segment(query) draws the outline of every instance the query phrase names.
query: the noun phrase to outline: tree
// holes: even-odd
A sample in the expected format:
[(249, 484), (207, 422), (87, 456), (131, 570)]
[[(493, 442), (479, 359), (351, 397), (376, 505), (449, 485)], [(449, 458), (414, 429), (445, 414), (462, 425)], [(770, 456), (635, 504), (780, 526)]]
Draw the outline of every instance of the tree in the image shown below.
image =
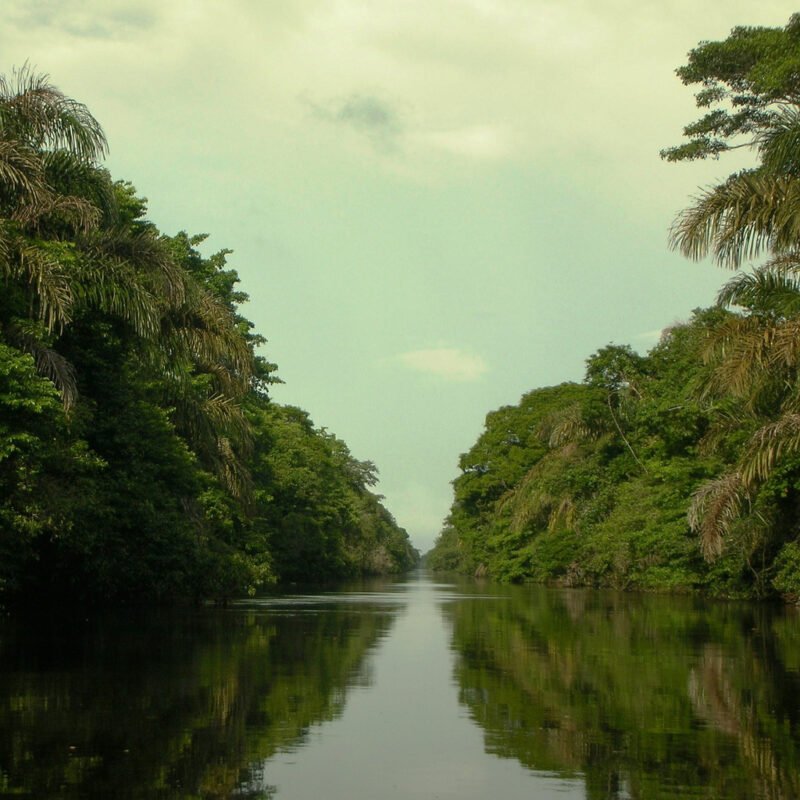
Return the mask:
[[(719, 326), (706, 344), (705, 357), (712, 369), (702, 389), (704, 398), (716, 400), (731, 397), (739, 402), (736, 412), (726, 411), (725, 428), (733, 424), (749, 433), (730, 469), (702, 486), (695, 493), (690, 513), (691, 526), (699, 532), (704, 553), (710, 558), (717, 558), (723, 551), (723, 539), (737, 522), (754, 508), (761, 488), (779, 470), (785, 472), (797, 469), (795, 454), (800, 452), (800, 389), (800, 355), (797, 344), (800, 339), (800, 282), (795, 264), (782, 272), (774, 259), (751, 273), (737, 276), (718, 293), (721, 306), (740, 306), (745, 314), (732, 315)], [(752, 519), (762, 531), (762, 539), (776, 522), (766, 517), (763, 508)]]
[[(96, 161), (106, 150), (106, 140), (99, 124), (83, 105), (66, 97), (50, 83), (47, 76), (36, 74), (26, 66), (14, 73), (11, 79), (0, 75), (0, 259), (0, 272), (7, 282), (22, 282), (35, 297), (38, 314), (50, 330), (65, 324), (71, 317), (72, 295), (63, 264), (55, 252), (40, 240), (43, 230), (59, 229), (68, 232), (87, 231), (96, 226), (100, 215), (99, 209), (86, 199), (61, 190), (57, 185), (69, 174), (82, 174), (86, 179)], [(37, 238), (25, 237), (25, 233), (37, 233)]]
[[(786, 123), (797, 123), (793, 111), (800, 103), (800, 14), (794, 14), (784, 28), (736, 27), (725, 41), (703, 42), (688, 54), (688, 63), (675, 71), (685, 85), (701, 85), (696, 95), (696, 105), (702, 109), (710, 109), (700, 118), (684, 128), (685, 143), (663, 150), (662, 157), (670, 161), (702, 159), (740, 147), (763, 147), (774, 140), (774, 134), (783, 129)], [(796, 135), (796, 124), (790, 124), (790, 129)]]
[(735, 269), (765, 254), (768, 260), (751, 273), (735, 276), (721, 291), (717, 301), (721, 307), (739, 306), (744, 312), (721, 325), (706, 349), (706, 359), (715, 368), (703, 391), (706, 398), (735, 397), (743, 404), (735, 423), (751, 432), (732, 467), (696, 490), (688, 519), (699, 535), (706, 558), (716, 558), (723, 552), (723, 538), (744, 519), (749, 519), (761, 545), (776, 533), (777, 523), (770, 513), (780, 504), (765, 502), (765, 486), (779, 471), (792, 472), (794, 455), (800, 451), (800, 356), (797, 345), (800, 328), (800, 48), (800, 15), (794, 14), (784, 29), (736, 28), (724, 42), (705, 42), (689, 53), (689, 63), (677, 71), (685, 84), (702, 84), (697, 100), (698, 107), (720, 106), (683, 130), (689, 142), (661, 152), (670, 161), (716, 156), (735, 147), (750, 147), (757, 153), (758, 166), (736, 173), (704, 192), (675, 220), (670, 241), (688, 257), (699, 259), (710, 253), (720, 265)]
[(8, 79), (0, 77), (0, 412), (0, 600), (14, 592), (42, 595), (44, 590), (95, 599), (205, 597), (224, 598), (254, 590), (276, 578), (274, 565), (287, 566), (285, 577), (301, 579), (406, 568), (417, 557), (403, 532), (369, 489), (378, 479), (373, 463), (354, 459), (343, 441), (312, 426), (304, 412), (276, 409), (267, 397), (276, 367), (254, 352), (265, 341), (239, 311), (248, 296), (238, 288), (238, 274), (226, 264), (227, 249), (206, 257), (198, 249), (206, 236), (166, 235), (146, 218), (147, 206), (129, 183), (114, 181), (99, 162), (107, 148), (101, 127), (85, 106), (63, 95), (44, 77), (25, 67)]

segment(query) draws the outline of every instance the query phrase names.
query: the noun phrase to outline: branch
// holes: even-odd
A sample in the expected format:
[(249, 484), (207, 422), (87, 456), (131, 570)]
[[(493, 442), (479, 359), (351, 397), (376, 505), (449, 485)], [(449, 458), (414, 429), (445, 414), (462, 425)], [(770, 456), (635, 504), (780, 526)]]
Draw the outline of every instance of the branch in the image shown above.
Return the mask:
[(621, 427), (614, 413), (611, 401), (611, 393), (608, 393), (607, 398), (607, 403), (611, 416), (613, 422), (619, 434), (636, 462), (641, 468), (645, 474), (648, 474), (648, 470), (637, 456), (629, 441), (623, 432)]

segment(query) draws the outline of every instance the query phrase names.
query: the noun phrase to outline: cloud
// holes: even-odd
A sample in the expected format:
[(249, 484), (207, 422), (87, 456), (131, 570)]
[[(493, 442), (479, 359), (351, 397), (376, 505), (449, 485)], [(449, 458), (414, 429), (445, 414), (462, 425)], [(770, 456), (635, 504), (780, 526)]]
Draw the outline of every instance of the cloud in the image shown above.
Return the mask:
[(101, 4), (83, 4), (79, 7), (61, 8), (56, 12), (50, 0), (28, 0), (28, 3), (13, 5), (4, 12), (10, 15), (10, 22), (21, 30), (56, 29), (59, 33), (83, 39), (116, 39), (146, 32), (153, 29), (158, 21), (157, 4), (139, 3), (134, 7), (126, 0), (106, 0)]
[(374, 95), (354, 93), (345, 98), (332, 101), (322, 105), (307, 100), (316, 117), (327, 122), (348, 127), (371, 140), (374, 145), (384, 149), (390, 149), (395, 147), (404, 127), (399, 114), (388, 102)]
[(499, 126), (487, 125), (474, 125), (461, 128), (443, 131), (421, 133), (415, 137), (416, 141), (431, 148), (464, 157), (483, 159), (497, 159), (507, 156), (511, 149), (511, 137), (508, 130)]
[(431, 153), (436, 157), (446, 154), (462, 158), (484, 160), (497, 160), (510, 155), (512, 150), (512, 133), (508, 126), (487, 124), (475, 124), (443, 129), (431, 129), (420, 125), (402, 115), (395, 106), (375, 94), (365, 93), (353, 93), (345, 97), (321, 103), (304, 99), (315, 118), (329, 124), (345, 127), (366, 138), (379, 150), (389, 152), (408, 148), (411, 153)]
[(470, 382), (479, 380), (488, 370), (488, 366), (482, 357), (468, 353), (456, 348), (440, 347), (435, 348), (416, 350), (400, 354), (397, 358), (404, 366), (412, 370), (434, 375), (448, 381), (463, 382)]

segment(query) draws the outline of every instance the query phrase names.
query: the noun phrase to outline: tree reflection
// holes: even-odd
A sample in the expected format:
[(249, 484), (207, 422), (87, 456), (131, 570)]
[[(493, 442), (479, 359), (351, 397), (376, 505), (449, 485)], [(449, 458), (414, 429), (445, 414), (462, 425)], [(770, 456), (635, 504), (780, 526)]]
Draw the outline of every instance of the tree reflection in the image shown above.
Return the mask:
[(484, 731), (486, 752), (517, 759), (529, 769), (585, 779), (589, 799), (701, 797), (784, 800), (800, 797), (800, 620), (794, 610), (739, 604), (711, 604), (697, 599), (623, 595), (598, 592), (508, 588), (496, 602), (463, 600), (444, 607), (452, 626), (461, 701)]
[(163, 613), (147, 619), (110, 617), (94, 620), (5, 622), (0, 629), (0, 796), (43, 798), (157, 798), (167, 800), (246, 798), (264, 800), (274, 795), (260, 767), (275, 751), (299, 746), (312, 724), (334, 718), (342, 712), (348, 687), (368, 679), (363, 668), (366, 653), (388, 629), (393, 619), (387, 608), (329, 609), (323, 612), (201, 609), (187, 614)]

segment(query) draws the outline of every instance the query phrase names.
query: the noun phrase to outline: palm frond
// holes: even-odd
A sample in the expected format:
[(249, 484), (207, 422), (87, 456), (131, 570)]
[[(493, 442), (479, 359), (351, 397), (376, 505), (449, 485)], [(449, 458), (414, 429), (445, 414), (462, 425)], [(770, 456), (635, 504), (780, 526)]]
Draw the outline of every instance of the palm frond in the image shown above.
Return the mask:
[(590, 440), (596, 438), (601, 432), (587, 422), (583, 413), (583, 407), (581, 403), (574, 403), (559, 411), (548, 416), (539, 426), (539, 436), (545, 440), (551, 449), (556, 449), (570, 443)]
[(27, 203), (19, 205), (11, 217), (26, 222), (34, 222), (40, 225), (48, 218), (57, 219), (69, 226), (76, 233), (85, 233), (97, 227), (101, 218), (101, 211), (89, 201), (81, 197), (51, 193), (37, 195)]
[(511, 515), (510, 528), (515, 533), (520, 533), (533, 523), (538, 527), (549, 527), (549, 523), (553, 509), (556, 504), (556, 499), (543, 487), (531, 487), (516, 495), (511, 508)]
[(239, 456), (228, 437), (220, 437), (217, 441), (217, 449), (218, 461), (220, 466), (219, 473), (221, 480), (230, 493), (238, 499), (247, 501), (252, 493), (253, 484), (252, 477), (244, 462)]
[(575, 443), (570, 443), (551, 453), (534, 465), (516, 485), (498, 500), (497, 511), (507, 510), (510, 515), (510, 528), (515, 533), (520, 533), (531, 525), (551, 531), (561, 524), (566, 525), (575, 525), (577, 511), (573, 498), (564, 493), (554, 494), (548, 486), (546, 477), (554, 462), (566, 463), (576, 458), (578, 450)]
[(154, 339), (159, 331), (161, 312), (159, 300), (143, 283), (137, 270), (125, 260), (109, 259), (102, 261), (84, 258), (77, 262), (73, 285), (76, 297), (86, 307), (98, 309), (128, 323), (141, 338)]
[(46, 185), (41, 160), (35, 152), (16, 141), (0, 137), (0, 184), (14, 191), (30, 194), (45, 190)]
[(736, 269), (746, 260), (753, 259), (765, 250), (779, 251), (795, 247), (800, 238), (800, 188), (797, 181), (788, 177), (752, 170), (735, 174), (721, 184), (707, 190), (695, 198), (693, 205), (679, 214), (671, 229), (670, 244), (688, 257), (697, 260), (710, 254), (723, 266)]
[(243, 456), (250, 452), (252, 447), (251, 426), (238, 402), (233, 398), (218, 394), (205, 395), (198, 391), (198, 387), (188, 372), (175, 371), (173, 375), (175, 418), (176, 426), (203, 463), (215, 472), (224, 485), (234, 496), (246, 498), (249, 492), (250, 480)]
[(703, 436), (699, 443), (699, 449), (702, 454), (709, 455), (717, 452), (728, 443), (732, 434), (737, 433), (746, 427), (754, 424), (755, 417), (729, 412), (718, 412), (714, 416), (708, 429)]
[(791, 174), (797, 176), (800, 172), (800, 109), (790, 106), (783, 106), (770, 118), (770, 124), (761, 131), (756, 139), (756, 144), (760, 153), (762, 163), (769, 171), (778, 174)]
[(34, 359), (38, 373), (51, 381), (60, 393), (65, 412), (68, 414), (77, 401), (78, 392), (76, 371), (72, 363), (49, 345), (49, 337), (45, 332), (41, 322), (35, 322), (29, 319), (12, 319), (5, 326), (5, 335), (18, 347), (31, 355)]
[(800, 451), (800, 413), (785, 413), (776, 421), (763, 426), (752, 436), (740, 463), (740, 472), (743, 484), (749, 487), (766, 481), (782, 458)]
[(219, 393), (223, 395), (239, 398), (246, 392), (250, 384), (239, 375), (220, 363), (208, 363), (203, 366), (204, 372), (213, 377), (213, 384)]
[(704, 484), (693, 493), (687, 517), (690, 528), (699, 535), (702, 552), (707, 560), (712, 561), (722, 554), (725, 538), (734, 522), (742, 516), (743, 509), (749, 498), (740, 474), (734, 470)]
[(98, 210), (107, 226), (117, 222), (117, 201), (113, 183), (108, 172), (87, 161), (76, 157), (71, 151), (60, 149), (42, 154), (42, 164), (45, 180), (52, 191), (60, 195), (79, 197), (88, 202)]
[[(782, 376), (800, 369), (800, 313), (790, 317), (775, 327), (772, 345), (771, 362), (774, 373)], [(789, 383), (788, 374), (785, 380)]]
[(232, 373), (246, 390), (253, 373), (253, 354), (249, 343), (237, 328), (234, 314), (227, 306), (202, 287), (189, 284), (190, 294), (185, 305), (178, 313), (173, 322), (175, 334), (184, 349), (199, 366), (222, 365)]
[(577, 517), (577, 506), (571, 497), (565, 496), (553, 507), (548, 520), (548, 532), (552, 532), (560, 528), (574, 528)]
[(100, 259), (112, 258), (133, 265), (149, 285), (154, 294), (164, 298), (171, 308), (176, 308), (187, 302), (187, 285), (190, 277), (176, 262), (162, 240), (149, 230), (133, 233), (122, 227), (112, 227), (97, 234), (86, 241), (85, 246), (88, 252)]
[(69, 413), (77, 401), (78, 395), (77, 377), (74, 366), (63, 356), (51, 348), (35, 344), (30, 349), (35, 358), (38, 372), (51, 380), (60, 393), (65, 413)]
[(774, 259), (749, 273), (739, 273), (726, 283), (718, 293), (717, 304), (723, 307), (736, 305), (756, 311), (765, 311), (772, 315), (789, 316), (800, 312), (800, 277), (794, 273), (800, 264), (792, 259), (785, 258), (780, 260)]
[(173, 340), (178, 344), (178, 348), (189, 357), (199, 370), (212, 372), (219, 377), (224, 369), (228, 373), (225, 381), (226, 385), (238, 387), (236, 393), (244, 393), (249, 387), (252, 373), (249, 350), (241, 340), (200, 328), (182, 327), (175, 330)]
[(755, 399), (764, 383), (773, 380), (777, 377), (772, 371), (772, 345), (776, 329), (759, 316), (733, 317), (726, 320), (710, 333), (702, 354), (706, 363), (715, 367), (701, 386), (700, 391), (702, 397), (719, 396), (730, 393), (736, 397)]
[(787, 276), (796, 276), (800, 275), (800, 249), (792, 248), (773, 255), (758, 269), (765, 271), (770, 271)]
[(66, 96), (50, 83), (49, 76), (35, 73), (28, 64), (12, 72), (11, 76), (0, 76), (0, 133), (6, 138), (15, 138), (36, 149), (67, 149), (86, 160), (96, 160), (104, 156), (107, 151), (107, 142), (101, 126), (84, 105)]
[(235, 436), (239, 440), (245, 440), (250, 432), (250, 427), (241, 407), (235, 399), (221, 394), (214, 394), (206, 397), (199, 407), (202, 413), (211, 423), (214, 429), (227, 432), (229, 437)]
[(23, 240), (16, 242), (16, 257), (6, 262), (7, 272), (25, 281), (34, 289), (40, 317), (45, 323), (49, 331), (62, 327), (71, 321), (74, 300), (72, 286), (60, 262), (49, 253), (32, 243)]

